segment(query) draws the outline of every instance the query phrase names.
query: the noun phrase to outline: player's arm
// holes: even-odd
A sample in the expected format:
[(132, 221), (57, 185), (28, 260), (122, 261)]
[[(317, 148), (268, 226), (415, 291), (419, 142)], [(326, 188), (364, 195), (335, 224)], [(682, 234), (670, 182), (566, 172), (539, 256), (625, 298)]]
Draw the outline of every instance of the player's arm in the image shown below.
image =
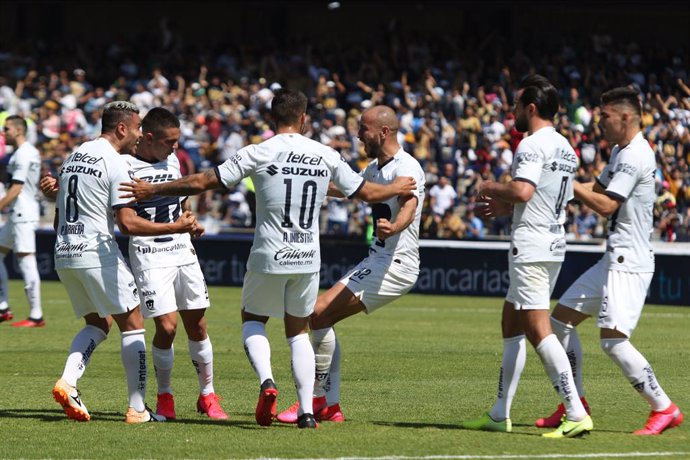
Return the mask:
[(483, 181), (479, 186), (477, 194), (480, 198), (485, 197), (491, 198), (502, 201), (509, 204), (522, 203), (529, 201), (532, 197), (536, 189), (535, 184), (526, 180), (517, 179), (506, 183), (500, 183), (492, 181)]
[(5, 195), (0, 201), (0, 210), (1, 210), (12, 204), (14, 202), (21, 192), (23, 187), (23, 183), (17, 182), (13, 182)]
[(185, 233), (194, 231), (196, 224), (196, 219), (190, 211), (185, 211), (175, 222), (167, 223), (156, 223), (140, 217), (136, 213), (134, 209), (130, 207), (123, 206), (115, 209), (115, 214), (119, 229), (123, 234), (139, 236), (156, 236), (177, 233)]
[(414, 178), (409, 176), (398, 176), (392, 183), (385, 185), (365, 181), (360, 189), (353, 195), (370, 203), (381, 202), (385, 201), (395, 196), (406, 197), (410, 197), (414, 196), (417, 190)]
[(327, 196), (331, 197), (340, 198), (344, 198), (346, 197), (344, 193), (338, 189), (336, 185), (332, 182), (329, 182), (327, 194)]
[(166, 196), (186, 196), (198, 194), (208, 190), (220, 188), (223, 187), (221, 183), (215, 169), (210, 169), (203, 172), (186, 176), (171, 182), (152, 184), (137, 178), (132, 178), (133, 182), (125, 183), (121, 183), (119, 190), (127, 193), (119, 197), (123, 198), (132, 198), (132, 201), (141, 201), (155, 195)]
[(392, 222), (386, 219), (378, 219), (376, 223), (376, 237), (383, 240), (401, 232), (409, 226), (413, 221), (415, 216), (418, 200), (417, 196), (406, 197), (400, 198), (401, 206), (395, 221)]
[(608, 217), (614, 214), (624, 200), (624, 197), (614, 197), (608, 194), (603, 186), (598, 182), (583, 184), (576, 181), (573, 183), (574, 189), (574, 194), (576, 199), (584, 203), (598, 214), (604, 217)]

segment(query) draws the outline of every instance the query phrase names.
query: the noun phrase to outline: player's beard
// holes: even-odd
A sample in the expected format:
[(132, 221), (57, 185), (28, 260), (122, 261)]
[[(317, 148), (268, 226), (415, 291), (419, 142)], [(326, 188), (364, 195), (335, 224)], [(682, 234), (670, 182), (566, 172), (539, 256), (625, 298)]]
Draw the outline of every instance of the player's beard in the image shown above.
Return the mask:
[(516, 130), (522, 133), (527, 132), (528, 132), (529, 128), (529, 123), (526, 115), (524, 114), (516, 114), (515, 121), (515, 126)]
[(381, 152), (382, 146), (377, 144), (373, 142), (368, 142), (370, 143), (365, 143), (365, 151), (366, 153), (368, 158), (373, 159), (377, 158), (380, 152)]

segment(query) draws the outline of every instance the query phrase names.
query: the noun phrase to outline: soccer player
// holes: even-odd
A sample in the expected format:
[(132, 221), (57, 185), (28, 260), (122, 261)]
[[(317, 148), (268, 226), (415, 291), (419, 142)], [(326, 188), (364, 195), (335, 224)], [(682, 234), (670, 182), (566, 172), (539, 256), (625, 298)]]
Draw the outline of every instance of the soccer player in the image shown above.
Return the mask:
[[(317, 420), (340, 422), (345, 420), (339, 404), (340, 349), (333, 326), (339, 321), (361, 312), (368, 314), (404, 295), (415, 285), (419, 272), (419, 250), (418, 235), (425, 191), (425, 178), (423, 170), (416, 159), (402, 149), (397, 140), (398, 122), (395, 112), (387, 106), (375, 106), (364, 111), (361, 117), (358, 136), (363, 144), (368, 157), (373, 159), (361, 174), (365, 180), (379, 184), (389, 184), (398, 177), (409, 176), (415, 179), (417, 188), (412, 196), (394, 197), (372, 206), (375, 237), (369, 249), (369, 256), (352, 269), (337, 283), (317, 299), (311, 321), (312, 333), (312, 345), (315, 351), (316, 365), (313, 406)], [(295, 424), (299, 408), (298, 402), (277, 416), (278, 421)]]
[(91, 418), (76, 387), (95, 349), (106, 338), (114, 319), (121, 332), (121, 358), (125, 369), (129, 399), (129, 407), (125, 417), (127, 424), (166, 420), (150, 411), (144, 402), (147, 374), (143, 319), (139, 307), (139, 298), (134, 279), (119, 250), (114, 235), (114, 218), (123, 233), (150, 236), (195, 231), (196, 222), (191, 213), (184, 213), (173, 223), (157, 223), (138, 217), (135, 210), (127, 205), (127, 200), (118, 197), (117, 184), (130, 178), (130, 167), (123, 154), (134, 154), (142, 134), (138, 107), (128, 102), (118, 101), (104, 105), (101, 136), (78, 147), (63, 163), (57, 183), (50, 176), (41, 180), (41, 189), (47, 197), (56, 198), (56, 219), (55, 268), (69, 295), (76, 315), (84, 318), (86, 325), (74, 337), (62, 376), (53, 387), (53, 396), (71, 419), (87, 421)]
[[(589, 316), (595, 316), (600, 330), (600, 344), (602, 349), (621, 370), (623, 374), (652, 408), (645, 427), (633, 432), (637, 435), (657, 435), (682, 423), (683, 415), (678, 406), (671, 401), (658, 382), (649, 362), (630, 342), (630, 337), (639, 320), (654, 270), (654, 255), (650, 240), (653, 230), (653, 207), (656, 199), (654, 178), (656, 167), (655, 154), (640, 130), (641, 108), (637, 92), (627, 86), (610, 90), (601, 96), (601, 117), (600, 126), (607, 141), (614, 146), (609, 162), (595, 182), (587, 184), (575, 183), (574, 196), (599, 214), (608, 218), (607, 246), (605, 255), (577, 279), (561, 297), (551, 316), (552, 327), (570, 357), (578, 393), (584, 395), (582, 379), (582, 350), (576, 327)], [(552, 416), (537, 420), (537, 426), (550, 427), (555, 425), (555, 420), (563, 412), (560, 406)]]
[(11, 176), (10, 185), (5, 196), (0, 199), (0, 209), (11, 206), (8, 222), (0, 230), (0, 322), (11, 320), (14, 316), (8, 305), (8, 276), (5, 265), (4, 259), (10, 250), (15, 251), (25, 284), (24, 288), (29, 306), (29, 314), (27, 319), (12, 323), (12, 327), (45, 327), (42, 310), (40, 290), (40, 280), (35, 253), (36, 249), (35, 232), (38, 225), (40, 211), (37, 196), (41, 162), (39, 151), (27, 140), (27, 123), (23, 118), (15, 115), (7, 118), (4, 125), (5, 139), (8, 144), (14, 146), (15, 150), (8, 163), (8, 171)]
[[(176, 418), (171, 382), (174, 353), (173, 342), (176, 334), (178, 310), (187, 334), (189, 354), (198, 374), (200, 393), (197, 403), (197, 410), (213, 419), (228, 419), (227, 415), (221, 407), (213, 386), (213, 348), (207, 330), (205, 310), (210, 306), (207, 287), (189, 233), (174, 233), (166, 236), (131, 236), (129, 243), (130, 263), (138, 286), (144, 318), (153, 318), (156, 330), (153, 340), (152, 353), (158, 388), (156, 413), (170, 419)], [(180, 124), (175, 115), (163, 108), (152, 108), (142, 120), (142, 137), (135, 155), (128, 158), (134, 176), (151, 183), (171, 181), (181, 177), (179, 161), (174, 153), (180, 134)], [(174, 222), (182, 212), (188, 210), (187, 200), (176, 197), (156, 197), (150, 200), (135, 203), (137, 215), (152, 222), (167, 223)], [(203, 233), (203, 227), (197, 223), (197, 237)]]
[(488, 205), (478, 210), (478, 214), (487, 217), (512, 213), (512, 232), (509, 253), (509, 289), (503, 306), (502, 327), (504, 347), (497, 397), (491, 410), (477, 419), (463, 422), (463, 428), (507, 432), (512, 431), (510, 408), (525, 362), (525, 336), (534, 347), (565, 407), (565, 416), (556, 431), (545, 433), (544, 437), (561, 438), (581, 435), (593, 429), (593, 423), (576, 391), (567, 355), (551, 328), (549, 320), (550, 297), (563, 261), (566, 249), (564, 226), (566, 215), (565, 207), (573, 195), (573, 179), (579, 162), (568, 140), (555, 131), (552, 120), (559, 108), (557, 91), (547, 79), (537, 74), (523, 78), (517, 94), (515, 107), (516, 129), (529, 134), (519, 144), (512, 167), (512, 181), (505, 183), (486, 181), (479, 187), (478, 196)]
[(318, 293), (320, 262), (318, 210), (327, 195), (329, 180), (348, 196), (357, 196), (368, 201), (382, 201), (397, 195), (411, 194), (415, 187), (412, 178), (401, 178), (387, 186), (366, 182), (347, 165), (334, 150), (303, 136), (306, 120), (307, 98), (300, 92), (283, 89), (276, 91), (271, 104), (271, 114), (276, 126), (276, 135), (260, 144), (247, 146), (216, 168), (171, 182), (152, 184), (135, 179), (133, 183), (123, 184), (122, 190), (130, 193), (123, 196), (142, 200), (154, 195), (185, 196), (220, 187), (231, 187), (247, 176), (251, 177), (256, 189), (257, 209), (257, 225), (243, 286), (242, 304), (243, 337), (246, 353), (260, 381), (260, 392), (255, 414), (257, 424), (269, 426), (275, 416), (277, 392), (270, 363), (270, 347), (264, 327), (270, 317), (283, 317), (287, 340), (291, 350), (293, 375), (301, 408), (298, 418), (298, 428), (315, 428), (317, 424), (311, 407), (315, 367), (314, 356), (307, 331), (309, 319)]

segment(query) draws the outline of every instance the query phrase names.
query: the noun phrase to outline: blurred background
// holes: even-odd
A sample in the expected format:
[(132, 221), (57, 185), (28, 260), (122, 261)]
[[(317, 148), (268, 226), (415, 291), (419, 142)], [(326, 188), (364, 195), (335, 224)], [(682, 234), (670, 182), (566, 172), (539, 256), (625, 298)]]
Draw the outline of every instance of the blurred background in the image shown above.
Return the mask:
[[(541, 73), (559, 88), (562, 107), (556, 121), (558, 130), (568, 138), (581, 160), (577, 180), (590, 182), (605, 165), (611, 150), (598, 128), (600, 93), (615, 86), (632, 85), (639, 90), (643, 103), (643, 133), (657, 154), (655, 225), (654, 240), (690, 241), (690, 173), (688, 169), (690, 109), (690, 8), (676, 1), (639, 2), (409, 1), (388, 2), (341, 1), (163, 2), (4, 2), (0, 4), (0, 127), (8, 115), (18, 114), (29, 118), (31, 138), (42, 154), (44, 171), (54, 173), (75, 146), (100, 134), (100, 110), (105, 103), (117, 99), (132, 100), (144, 112), (161, 105), (179, 115), (183, 134), (177, 154), (186, 174), (214, 167), (248, 144), (261, 142), (274, 134), (269, 112), (273, 91), (281, 87), (297, 88), (309, 96), (309, 126), (306, 135), (338, 150), (355, 170), (362, 170), (368, 161), (356, 136), (359, 114), (373, 104), (393, 106), (400, 119), (399, 142), (426, 170), (427, 195), (420, 233), (426, 239), (506, 240), (511, 229), (509, 219), (483, 221), (474, 215), (474, 190), (484, 180), (508, 181), (514, 151), (521, 139), (510, 113), (518, 81), (529, 73)], [(231, 191), (209, 192), (194, 198), (194, 207), (210, 233), (251, 233), (254, 224), (252, 183), (247, 180)], [(370, 209), (364, 202), (329, 199), (321, 209), (322, 231), (326, 237), (365, 240), (371, 232)], [(605, 236), (605, 223), (582, 204), (571, 202), (566, 227), (570, 242), (595, 242)], [(3, 174), (11, 151), (0, 134), (0, 170)], [(52, 226), (52, 204), (43, 202), (44, 226)]]

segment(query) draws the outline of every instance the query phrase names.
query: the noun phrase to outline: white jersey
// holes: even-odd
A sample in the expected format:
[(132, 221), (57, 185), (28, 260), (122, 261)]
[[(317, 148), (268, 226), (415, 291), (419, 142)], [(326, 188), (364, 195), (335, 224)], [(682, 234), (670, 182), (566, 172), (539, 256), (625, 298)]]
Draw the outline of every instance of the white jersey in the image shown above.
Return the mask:
[(330, 180), (347, 196), (355, 195), (365, 181), (350, 168), (335, 150), (298, 134), (279, 134), (259, 144), (246, 146), (215, 169), (221, 183), (228, 187), (235, 185), (245, 177), (250, 176), (255, 186), (256, 200), (256, 232), (247, 265), (248, 270), (273, 274), (312, 273), (320, 271), (319, 222), (319, 211), (327, 192)]
[(28, 142), (24, 142), (12, 155), (8, 164), (8, 171), (11, 176), (10, 183), (15, 183), (22, 184), (22, 190), (12, 205), (10, 219), (15, 222), (39, 221), (40, 215), (39, 203), (37, 198), (38, 184), (40, 177), (41, 161), (39, 151), (32, 145)]
[[(189, 233), (175, 233), (161, 236), (131, 236), (129, 242), (129, 251), (130, 263), (134, 272), (154, 268), (175, 267), (190, 264), (197, 261), (196, 253), (192, 245)], [(135, 177), (153, 184), (168, 182), (181, 178), (180, 165), (176, 155), (172, 154), (165, 160), (152, 163), (137, 157), (125, 156)], [(150, 221), (158, 223), (170, 223), (175, 221), (179, 218), (182, 208), (181, 202), (186, 198), (159, 196), (154, 196), (148, 200), (136, 203), (134, 208), (138, 216)]]
[(578, 159), (569, 142), (552, 127), (544, 127), (522, 140), (517, 149), (511, 170), (513, 180), (527, 182), (535, 186), (535, 191), (531, 199), (525, 203), (514, 204), (512, 237), (510, 253), (515, 263), (536, 262), (560, 262), (564, 260), (566, 246), (564, 224), (566, 217), (565, 206), (574, 197), (573, 188), (573, 179), (578, 166)]
[[(406, 176), (412, 176), (416, 183), (416, 191), (417, 203), (414, 219), (410, 225), (401, 232), (383, 241), (377, 238), (373, 240), (369, 250), (371, 256), (381, 256), (398, 261), (403, 269), (419, 273), (419, 245), (418, 236), (422, 209), (424, 205), (425, 187), (425, 175), (418, 161), (401, 148), (395, 156), (383, 165), (379, 165), (378, 160), (373, 160), (362, 173), (365, 180), (384, 185), (392, 183), (397, 177)], [(392, 222), (396, 220), (400, 210), (399, 198), (395, 196), (384, 202), (371, 204), (374, 227), (378, 218), (383, 218)]]
[(71, 154), (63, 164), (59, 174), (59, 188), (56, 205), (59, 216), (54, 256), (56, 269), (87, 268), (115, 265), (121, 256), (114, 235), (114, 209), (125, 206), (129, 199), (120, 198), (123, 192), (118, 191), (120, 183), (131, 181), (129, 165), (124, 156), (120, 155), (106, 139), (99, 138), (84, 143)]
[(608, 195), (622, 202), (618, 209), (608, 220), (607, 256), (611, 269), (629, 272), (654, 272), (654, 255), (650, 240), (653, 230), (653, 207), (656, 199), (655, 186), (655, 173), (656, 167), (655, 154), (641, 133), (638, 133), (627, 146), (621, 149), (617, 145), (613, 148), (610, 161), (597, 179), (606, 190)]

